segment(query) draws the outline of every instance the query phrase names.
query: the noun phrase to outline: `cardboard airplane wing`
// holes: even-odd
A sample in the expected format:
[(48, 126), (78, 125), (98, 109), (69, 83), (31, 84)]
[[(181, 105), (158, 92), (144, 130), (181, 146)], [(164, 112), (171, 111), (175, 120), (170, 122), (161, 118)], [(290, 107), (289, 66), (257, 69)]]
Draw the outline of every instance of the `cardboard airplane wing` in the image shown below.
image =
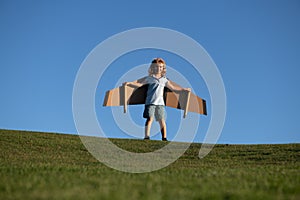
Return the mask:
[[(122, 85), (121, 87), (115, 88), (106, 92), (105, 98), (102, 106), (124, 106), (124, 114), (127, 110), (127, 105), (145, 104), (146, 97), (147, 93), (148, 85), (146, 84), (141, 87), (137, 88), (126, 85)], [(189, 91), (172, 91), (165, 87), (164, 92), (164, 97), (165, 105), (169, 107), (180, 109), (184, 110), (184, 114), (183, 117), (185, 118), (188, 112), (193, 112), (205, 115), (207, 115), (206, 105), (206, 101)], [(143, 82), (144, 78), (133, 81), (135, 82)], [(172, 82), (173, 85), (179, 85), (173, 82)]]

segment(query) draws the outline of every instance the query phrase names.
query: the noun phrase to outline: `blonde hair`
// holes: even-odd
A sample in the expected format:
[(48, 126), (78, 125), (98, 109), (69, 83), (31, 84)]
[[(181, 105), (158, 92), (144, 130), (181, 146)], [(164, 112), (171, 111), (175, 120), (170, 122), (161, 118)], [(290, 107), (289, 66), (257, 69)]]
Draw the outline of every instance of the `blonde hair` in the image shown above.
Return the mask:
[(166, 75), (166, 65), (165, 61), (161, 58), (156, 58), (154, 59), (153, 59), (149, 68), (148, 71), (149, 76), (153, 75), (154, 73), (153, 68), (157, 66), (158, 63), (162, 63), (163, 65), (163, 72), (161, 73), (163, 77), (164, 76)]

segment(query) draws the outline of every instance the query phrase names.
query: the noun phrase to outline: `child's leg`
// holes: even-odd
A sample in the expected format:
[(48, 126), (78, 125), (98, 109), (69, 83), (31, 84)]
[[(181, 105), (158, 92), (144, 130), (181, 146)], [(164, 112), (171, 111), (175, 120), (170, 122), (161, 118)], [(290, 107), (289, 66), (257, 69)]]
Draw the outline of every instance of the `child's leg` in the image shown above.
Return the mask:
[(160, 119), (162, 120), (159, 120), (160, 128), (161, 129), (162, 139), (166, 139), (167, 137), (167, 133), (166, 124), (164, 119)]
[(153, 121), (153, 117), (148, 117), (150, 118), (147, 118), (145, 125), (145, 138), (149, 138), (150, 137), (150, 133), (151, 127)]

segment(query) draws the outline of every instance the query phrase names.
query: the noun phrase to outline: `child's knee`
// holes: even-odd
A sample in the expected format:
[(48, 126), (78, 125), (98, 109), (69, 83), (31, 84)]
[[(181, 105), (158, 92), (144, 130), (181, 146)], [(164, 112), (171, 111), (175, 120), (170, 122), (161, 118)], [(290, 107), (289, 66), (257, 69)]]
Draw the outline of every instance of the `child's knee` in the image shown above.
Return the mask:
[(152, 117), (148, 118), (147, 119), (145, 125), (146, 126), (150, 125), (151, 123), (152, 125), (153, 119)]
[(161, 128), (166, 126), (165, 120), (164, 119), (160, 119), (162, 120), (159, 120), (159, 123)]

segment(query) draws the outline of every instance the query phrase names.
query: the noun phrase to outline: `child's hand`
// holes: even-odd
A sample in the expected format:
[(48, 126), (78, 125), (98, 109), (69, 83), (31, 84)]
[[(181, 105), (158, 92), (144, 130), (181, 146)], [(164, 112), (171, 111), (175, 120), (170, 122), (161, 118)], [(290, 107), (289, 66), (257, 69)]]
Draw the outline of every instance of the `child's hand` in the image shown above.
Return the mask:
[(191, 88), (183, 88), (184, 92), (185, 91), (191, 92)]

